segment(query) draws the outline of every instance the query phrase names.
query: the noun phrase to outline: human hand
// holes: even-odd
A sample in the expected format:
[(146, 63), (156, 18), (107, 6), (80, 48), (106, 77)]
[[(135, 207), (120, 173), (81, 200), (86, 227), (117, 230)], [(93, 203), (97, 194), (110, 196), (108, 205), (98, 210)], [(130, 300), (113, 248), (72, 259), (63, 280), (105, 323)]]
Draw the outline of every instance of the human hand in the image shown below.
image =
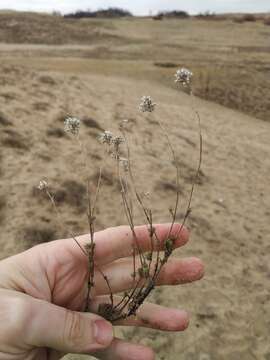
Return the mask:
[[(92, 300), (89, 309), (94, 313), (82, 313), (87, 291), (86, 285), (88, 260), (73, 239), (65, 239), (42, 244), (0, 262), (0, 360), (58, 360), (67, 353), (81, 353), (93, 355), (99, 359), (110, 360), (124, 359), (129, 360), (137, 359), (152, 360), (155, 356), (150, 348), (114, 338), (112, 325), (96, 314), (99, 305), (108, 299), (108, 287), (99, 272), (95, 273), (95, 284), (92, 290)], [(133, 280), (131, 276), (133, 270), (132, 249), (133, 238), (130, 229), (124, 226), (104, 230), (95, 234), (95, 261), (108, 278), (113, 294), (131, 289)], [(149, 327), (167, 331), (180, 331), (186, 329), (189, 320), (186, 311), (166, 308), (159, 305), (144, 303), (138, 311), (136, 316), (121, 320), (117, 325)], [(158, 285), (175, 285), (194, 281), (203, 277), (203, 265), (198, 258), (181, 259), (171, 258), (163, 268), (158, 279)], [(140, 247), (144, 251), (150, 251), (149, 234), (146, 226), (140, 226), (135, 229)], [(166, 237), (171, 224), (154, 225), (162, 244)], [(175, 247), (180, 247), (188, 241), (188, 232), (184, 227), (175, 243)], [(76, 237), (81, 246), (85, 246), (89, 241), (89, 235)], [(172, 234), (177, 234), (180, 226), (175, 223)]]

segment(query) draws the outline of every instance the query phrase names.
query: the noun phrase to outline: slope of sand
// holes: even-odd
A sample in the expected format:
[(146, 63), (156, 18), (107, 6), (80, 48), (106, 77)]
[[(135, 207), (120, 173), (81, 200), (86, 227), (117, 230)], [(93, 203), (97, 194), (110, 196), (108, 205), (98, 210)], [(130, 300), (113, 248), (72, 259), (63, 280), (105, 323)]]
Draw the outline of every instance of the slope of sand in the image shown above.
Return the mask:
[[(170, 163), (170, 156), (155, 119), (161, 119), (167, 128), (181, 164), (182, 172), (183, 205), (190, 187), (190, 183), (198, 158), (198, 125), (193, 113), (191, 99), (186, 94), (163, 87), (147, 81), (133, 81), (125, 79), (35, 71), (18, 66), (11, 66), (3, 60), (0, 65), (0, 109), (0, 140), (1, 144), (0, 165), (0, 185), (1, 259), (40, 242), (67, 235), (69, 227), (79, 233), (87, 231), (83, 198), (83, 185), (80, 175), (81, 164), (78, 147), (71, 138), (63, 133), (63, 115), (71, 113), (84, 119), (82, 137), (89, 151), (89, 169), (92, 179), (96, 178), (102, 151), (96, 138), (101, 129), (116, 131), (120, 120), (129, 119), (132, 156), (138, 184), (142, 191), (149, 191), (156, 222), (169, 220), (168, 209), (173, 202), (174, 194), (170, 185), (173, 180), (173, 169)], [(196, 188), (189, 225), (192, 231), (192, 241), (175, 256), (200, 256), (206, 264), (205, 279), (195, 284), (178, 287), (157, 289), (152, 296), (152, 300), (161, 304), (187, 308), (193, 316), (188, 332), (180, 334), (167, 334), (157, 331), (126, 329), (119, 331), (128, 339), (150, 345), (157, 351), (157, 359), (207, 360), (212, 359), (269, 359), (270, 277), (269, 253), (270, 247), (269, 205), (270, 147), (269, 136), (270, 124), (195, 98), (195, 108), (200, 112), (204, 142), (203, 162), (200, 183)], [(99, 205), (98, 228), (123, 224), (123, 214), (118, 211), (120, 202), (114, 167), (108, 163)], [(49, 203), (35, 189), (41, 177), (47, 177), (56, 193), (62, 214), (61, 226), (57, 224)], [(158, 104), (157, 111), (150, 116), (139, 114), (137, 110), (139, 99), (143, 94), (150, 94)], [(139, 215), (135, 221), (142, 224), (143, 220)]]

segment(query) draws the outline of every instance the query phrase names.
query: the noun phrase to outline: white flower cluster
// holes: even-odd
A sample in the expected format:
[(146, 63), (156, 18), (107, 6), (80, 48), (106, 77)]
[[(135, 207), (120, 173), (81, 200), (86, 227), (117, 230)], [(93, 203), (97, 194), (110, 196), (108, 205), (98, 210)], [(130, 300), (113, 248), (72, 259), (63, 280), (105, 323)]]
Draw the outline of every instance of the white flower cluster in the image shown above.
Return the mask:
[(100, 134), (99, 139), (102, 143), (108, 145), (108, 152), (116, 159), (122, 163), (124, 169), (128, 169), (128, 160), (124, 158), (120, 157), (120, 145), (125, 142), (125, 140), (122, 136), (114, 135), (109, 131), (104, 131), (104, 132)]
[(40, 190), (43, 191), (47, 189), (48, 187), (48, 182), (46, 180), (42, 180), (38, 183), (40, 184), (36, 187)]
[(118, 147), (124, 142), (124, 138), (120, 136), (115, 136), (109, 131), (104, 131), (99, 137), (100, 141), (104, 144), (111, 145), (115, 145), (113, 146)]
[(104, 144), (111, 145), (114, 137), (112, 133), (109, 131), (104, 131), (101, 135), (100, 133), (99, 140)]
[(193, 74), (191, 71), (185, 68), (180, 68), (182, 69), (178, 69), (175, 75), (175, 82), (177, 83), (181, 83), (184, 87), (188, 86), (191, 82)]
[(157, 104), (153, 102), (150, 96), (144, 96), (141, 98), (141, 102), (139, 106), (139, 110), (142, 112), (153, 112)]
[(73, 134), (73, 135), (77, 135), (79, 132), (80, 124), (80, 120), (77, 118), (73, 117), (69, 117), (65, 119), (64, 124), (64, 130)]

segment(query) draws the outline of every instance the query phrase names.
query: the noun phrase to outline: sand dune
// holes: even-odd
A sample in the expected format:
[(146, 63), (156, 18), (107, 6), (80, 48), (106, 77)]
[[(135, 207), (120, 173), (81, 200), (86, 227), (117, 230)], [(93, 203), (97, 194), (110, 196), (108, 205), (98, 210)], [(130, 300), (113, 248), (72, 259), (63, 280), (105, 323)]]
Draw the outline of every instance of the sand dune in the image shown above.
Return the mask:
[[(130, 138), (137, 179), (142, 191), (150, 191), (156, 222), (169, 220), (168, 210), (174, 196), (168, 185), (173, 177), (173, 170), (169, 160), (169, 153), (154, 120), (161, 119), (167, 127), (181, 163), (182, 173), (183, 201), (188, 191), (192, 174), (198, 159), (198, 125), (191, 108), (191, 98), (187, 95), (149, 81), (137, 81), (121, 78), (33, 70), (19, 65), (11, 65), (2, 58), (0, 66), (0, 136), (1, 146), (0, 169), (1, 179), (0, 186), (1, 258), (10, 255), (40, 242), (67, 235), (67, 228), (72, 228), (77, 232), (87, 231), (81, 192), (82, 181), (74, 177), (74, 165), (80, 173), (79, 149), (63, 131), (63, 115), (69, 112), (83, 119), (83, 139), (89, 149), (89, 167), (92, 178), (96, 176), (98, 169), (100, 146), (95, 138), (101, 129), (116, 131), (120, 119), (129, 119), (131, 124)], [(196, 188), (189, 225), (192, 231), (192, 239), (189, 245), (177, 252), (176, 256), (200, 256), (206, 264), (206, 278), (199, 283), (174, 288), (167, 291), (166, 287), (155, 291), (152, 298), (156, 302), (188, 309), (193, 316), (188, 332), (180, 334), (166, 334), (156, 331), (128, 329), (118, 330), (126, 338), (153, 346), (159, 359), (209, 360), (268, 359), (270, 355), (269, 341), (270, 295), (269, 279), (270, 275), (269, 258), (270, 244), (269, 207), (270, 145), (269, 138), (270, 124), (211, 103), (195, 99), (195, 107), (201, 115), (204, 146), (201, 180)], [(116, 212), (119, 202), (117, 191), (115, 170), (109, 164), (99, 206), (98, 228), (113, 226), (123, 223), (123, 215)], [(42, 176), (48, 178), (57, 194), (63, 217), (61, 227), (56, 223), (49, 203), (38, 194), (35, 188)], [(150, 94), (158, 104), (157, 110), (152, 116), (139, 114), (137, 108), (139, 98), (145, 94)], [(138, 214), (136, 222), (141, 224), (143, 220)]]

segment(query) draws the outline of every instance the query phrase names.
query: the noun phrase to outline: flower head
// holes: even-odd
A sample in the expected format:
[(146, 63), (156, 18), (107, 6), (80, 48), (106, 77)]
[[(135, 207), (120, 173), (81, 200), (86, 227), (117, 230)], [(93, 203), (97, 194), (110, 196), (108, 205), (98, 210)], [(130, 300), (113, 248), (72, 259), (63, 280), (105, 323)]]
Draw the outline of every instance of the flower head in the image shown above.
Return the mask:
[(150, 96), (144, 96), (141, 98), (141, 102), (139, 106), (139, 110), (142, 112), (153, 112), (155, 108), (156, 104), (156, 103), (153, 102)]
[(181, 83), (184, 87), (188, 86), (191, 82), (193, 74), (191, 71), (185, 68), (181, 68), (180, 70), (179, 68), (175, 74), (175, 82), (177, 83)]
[(111, 145), (114, 137), (113, 138), (113, 134), (109, 131), (108, 132), (107, 130), (102, 133), (101, 133), (99, 137), (100, 141), (104, 144)]
[(73, 134), (73, 135), (77, 135), (79, 132), (80, 124), (80, 120), (77, 118), (73, 117), (69, 117), (65, 119), (64, 124), (64, 130)]
[(48, 187), (48, 182), (46, 180), (42, 180), (39, 182), (39, 186), (38, 184), (37, 188), (42, 191), (47, 189)]
[(120, 144), (124, 143), (124, 138), (120, 136), (114, 136), (112, 139), (112, 143), (115, 147), (119, 147)]

